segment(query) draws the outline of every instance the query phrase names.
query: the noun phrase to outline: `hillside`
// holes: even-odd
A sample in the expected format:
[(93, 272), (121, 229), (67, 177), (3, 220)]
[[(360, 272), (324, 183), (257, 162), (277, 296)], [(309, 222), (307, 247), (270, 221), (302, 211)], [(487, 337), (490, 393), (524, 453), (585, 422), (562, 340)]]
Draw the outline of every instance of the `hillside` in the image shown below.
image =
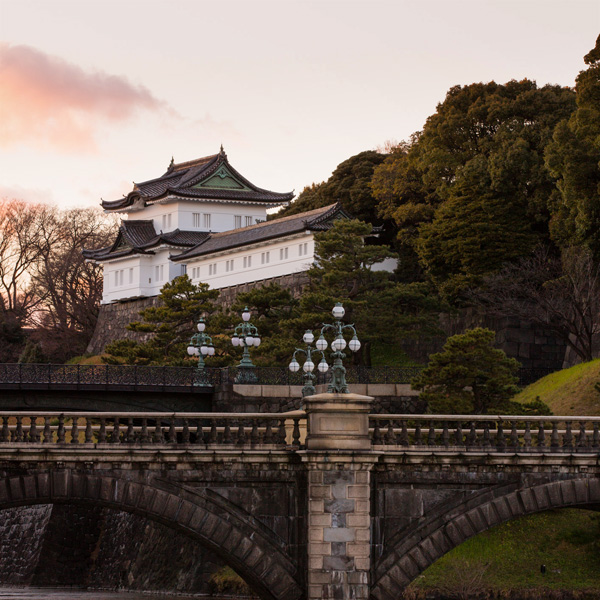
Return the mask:
[(548, 375), (528, 386), (512, 399), (518, 402), (529, 402), (534, 400), (537, 396), (550, 407), (554, 415), (600, 415), (600, 393), (595, 388), (595, 384), (600, 381), (600, 358), (590, 362), (577, 365)]
[[(474, 598), (485, 590), (493, 590), (498, 593), (497, 597), (505, 598), (509, 590), (521, 590), (523, 598), (541, 598), (548, 595), (548, 590), (578, 591), (587, 590), (594, 599), (600, 597), (600, 558), (598, 554), (600, 523), (598, 514), (591, 511), (574, 509), (565, 509), (557, 511), (548, 511), (505, 523), (468, 540), (444, 556), (425, 571), (411, 586), (415, 590), (437, 590), (455, 598), (460, 591), (466, 596)], [(546, 567), (546, 573), (542, 575), (540, 567), (543, 563)]]

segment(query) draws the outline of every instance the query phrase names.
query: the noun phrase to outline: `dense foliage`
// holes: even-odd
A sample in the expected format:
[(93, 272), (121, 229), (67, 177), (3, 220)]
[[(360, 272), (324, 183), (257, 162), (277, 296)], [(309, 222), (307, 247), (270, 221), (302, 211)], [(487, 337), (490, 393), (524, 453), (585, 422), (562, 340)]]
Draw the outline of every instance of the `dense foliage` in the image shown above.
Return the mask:
[(560, 122), (554, 131), (553, 140), (546, 150), (547, 164), (552, 174), (558, 178), (557, 187), (551, 194), (553, 211), (551, 226), (553, 236), (562, 246), (583, 245), (591, 249), (596, 260), (600, 260), (600, 35), (593, 49), (583, 58), (589, 67), (578, 75), (576, 85), (576, 96), (577, 108), (569, 118)]
[(451, 337), (447, 340), (442, 352), (432, 355), (428, 366), (412, 383), (413, 388), (422, 391), (420, 397), (428, 402), (429, 411), (436, 414), (488, 414), (492, 412), (503, 413), (507, 402), (517, 391), (517, 371), (520, 364), (514, 359), (507, 358), (504, 352), (493, 347), (495, 333), (489, 329), (477, 328)]
[(147, 365), (189, 365), (186, 349), (191, 337), (196, 331), (196, 323), (201, 316), (212, 313), (215, 309), (213, 303), (219, 295), (218, 290), (210, 290), (208, 284), (202, 283), (194, 285), (187, 275), (183, 275), (164, 285), (161, 289), (158, 305), (147, 308), (140, 312), (141, 321), (132, 322), (127, 328), (131, 331), (148, 334), (148, 340), (144, 342), (136, 342), (130, 339), (119, 340), (108, 345), (105, 350), (108, 355), (105, 362)]
[(277, 213), (273, 218), (279, 218), (322, 207), (338, 202), (355, 218), (372, 223), (378, 218), (373, 208), (375, 202), (369, 184), (373, 175), (375, 167), (383, 162), (385, 156), (375, 151), (366, 151), (353, 156), (339, 164), (329, 179), (325, 182), (307, 187), (299, 194), (298, 198), (285, 209)]
[(494, 82), (452, 87), (433, 115), (428, 118), (422, 132), (413, 136), (411, 143), (402, 145), (375, 169), (372, 186), (381, 216), (395, 219), (401, 252), (414, 269), (406, 275), (415, 278), (423, 273), (434, 281), (446, 295), (452, 297), (469, 285), (480, 282), (481, 276), (499, 268), (503, 263), (524, 255), (541, 241), (547, 240), (550, 215), (548, 201), (555, 183), (544, 162), (544, 149), (550, 140), (556, 124), (570, 115), (575, 106), (573, 92), (567, 88), (548, 85), (538, 88), (534, 81), (509, 81), (503, 85)]

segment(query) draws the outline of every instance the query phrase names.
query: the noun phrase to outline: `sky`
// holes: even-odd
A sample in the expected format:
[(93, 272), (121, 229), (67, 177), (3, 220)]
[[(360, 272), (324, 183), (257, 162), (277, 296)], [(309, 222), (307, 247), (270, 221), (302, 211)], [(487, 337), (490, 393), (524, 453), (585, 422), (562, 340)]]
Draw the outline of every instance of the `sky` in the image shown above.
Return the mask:
[(133, 181), (142, 181), (163, 175), (173, 157), (177, 163), (216, 153), (222, 143), (232, 165), (254, 184), (277, 192), (300, 191), (309, 184), (326, 180), (340, 162), (359, 152), (381, 147), (389, 140), (402, 141), (421, 128), (452, 85), (529, 78), (541, 85), (548, 83), (571, 86), (600, 30), (599, 0), (243, 0), (0, 0), (0, 197), (52, 203), (64, 208), (97, 206), (102, 198), (111, 201), (129, 193)]

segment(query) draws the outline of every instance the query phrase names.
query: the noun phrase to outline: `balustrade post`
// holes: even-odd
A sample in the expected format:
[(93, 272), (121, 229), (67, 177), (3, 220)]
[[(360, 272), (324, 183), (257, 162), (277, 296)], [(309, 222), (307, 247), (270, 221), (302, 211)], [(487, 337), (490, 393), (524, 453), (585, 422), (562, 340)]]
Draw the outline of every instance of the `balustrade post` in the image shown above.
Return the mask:
[(540, 421), (539, 423), (537, 439), (537, 447), (542, 448), (546, 446), (545, 437), (545, 430), (543, 421)]
[(563, 436), (563, 447), (568, 449), (572, 449), (572, 422), (570, 421), (566, 421), (565, 424), (566, 430), (564, 435)]
[(45, 444), (52, 443), (53, 439), (52, 438), (52, 432), (50, 422), (50, 417), (45, 415), (44, 419), (43, 442)]
[(29, 442), (34, 443), (34, 444), (39, 442), (40, 441), (40, 437), (37, 431), (36, 421), (37, 417), (30, 417)]
[(71, 437), (71, 444), (78, 444), (79, 442), (79, 437), (78, 420), (77, 416), (72, 418)]
[(552, 424), (551, 443), (551, 448), (555, 449), (559, 447), (559, 446), (558, 423), (554, 420)]
[(579, 433), (577, 437), (577, 447), (581, 449), (582, 448), (586, 448), (588, 444), (585, 423), (584, 421), (580, 421), (579, 429)]
[(496, 438), (496, 448), (503, 451), (506, 445), (505, 441), (503, 425), (502, 421), (499, 421), (498, 424)]
[(415, 426), (414, 439), (414, 446), (418, 446), (422, 445), (422, 437), (421, 422), (417, 421)]
[(64, 414), (60, 414), (62, 415), (59, 415), (59, 420), (57, 434), (57, 438), (58, 443), (65, 443), (65, 439), (66, 433), (64, 423)]
[(599, 447), (600, 445), (600, 436), (599, 425), (597, 421), (595, 421), (593, 425), (592, 446), (595, 449)]
[(519, 441), (517, 427), (517, 422), (512, 420), (511, 425), (511, 432), (510, 436), (511, 448), (518, 448), (519, 446)]
[(87, 444), (93, 443), (93, 435), (92, 420), (90, 417), (86, 417), (85, 441), (86, 445)]
[(435, 446), (436, 444), (436, 435), (434, 423), (433, 421), (430, 421), (429, 429), (428, 434), (428, 445), (431, 446)]
[(106, 443), (107, 436), (106, 431), (106, 421), (104, 417), (100, 417), (100, 428), (99, 432), (98, 441), (100, 443)]
[(524, 437), (524, 447), (528, 449), (531, 448), (532, 440), (531, 431), (530, 429), (531, 425), (530, 421), (526, 421)]

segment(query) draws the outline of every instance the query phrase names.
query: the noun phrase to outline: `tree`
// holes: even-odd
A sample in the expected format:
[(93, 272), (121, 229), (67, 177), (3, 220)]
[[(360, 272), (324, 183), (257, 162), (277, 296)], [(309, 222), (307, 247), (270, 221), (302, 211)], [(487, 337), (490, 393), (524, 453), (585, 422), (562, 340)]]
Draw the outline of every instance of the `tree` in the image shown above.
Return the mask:
[(110, 363), (126, 362), (128, 364), (151, 365), (188, 365), (186, 349), (192, 335), (196, 330), (196, 323), (201, 316), (212, 313), (215, 309), (213, 302), (219, 297), (219, 290), (210, 290), (208, 284), (202, 283), (194, 285), (187, 275), (183, 275), (166, 284), (161, 288), (158, 306), (149, 307), (139, 312), (142, 320), (130, 323), (127, 328), (132, 331), (149, 334), (148, 341), (141, 343), (130, 340), (119, 340), (106, 346), (105, 352), (109, 355), (105, 360)]
[(22, 327), (41, 300), (32, 288), (29, 275), (40, 255), (40, 240), (43, 226), (51, 209), (41, 204), (32, 204), (19, 200), (0, 200), (0, 311), (11, 315), (10, 320), (15, 319)]
[(413, 389), (422, 390), (421, 399), (426, 400), (430, 411), (439, 414), (487, 414), (491, 411), (503, 412), (509, 398), (518, 391), (516, 374), (520, 364), (515, 359), (507, 358), (504, 351), (492, 348), (496, 333), (488, 329), (476, 328), (448, 338), (441, 353), (431, 355), (429, 365), (412, 383)]
[(514, 317), (527, 321), (551, 331), (566, 343), (582, 361), (589, 361), (593, 359), (595, 338), (600, 332), (600, 266), (594, 261), (590, 250), (572, 248), (564, 250), (560, 258), (543, 248), (539, 248), (531, 255), (503, 268), (498, 274), (488, 277), (480, 289), (472, 290), (470, 298), (491, 314)]
[(261, 344), (258, 349), (253, 351), (253, 360), (259, 365), (276, 365), (287, 364), (295, 348), (301, 341), (301, 332), (290, 326), (290, 322), (298, 317), (298, 312), (299, 301), (293, 297), (289, 290), (282, 288), (279, 284), (272, 283), (238, 295), (232, 308), (237, 316), (247, 306), (252, 312), (252, 323), (256, 325), (261, 337)]
[(596, 41), (595, 47), (583, 58), (589, 69), (580, 72), (576, 81), (576, 98), (577, 108), (569, 118), (560, 122), (556, 128), (552, 141), (546, 149), (546, 162), (550, 171), (557, 179), (557, 189), (552, 196), (554, 215), (551, 224), (551, 231), (555, 240), (563, 247), (581, 244), (591, 249), (596, 260), (600, 260), (600, 35)]
[[(418, 250), (420, 264), (442, 288), (454, 293), (470, 282), (478, 280), (481, 274), (499, 269), (504, 261), (502, 254), (481, 253), (482, 235), (499, 249), (507, 249), (512, 258), (519, 250), (511, 242), (511, 236), (517, 216), (521, 222), (518, 233), (527, 239), (521, 254), (528, 254), (533, 239), (536, 244), (547, 240), (550, 215), (548, 200), (556, 183), (544, 163), (543, 154), (557, 123), (569, 117), (575, 106), (573, 92), (566, 88), (548, 85), (540, 88), (532, 81), (509, 81), (503, 85), (492, 82), (452, 87), (433, 115), (428, 118), (422, 131), (375, 169), (372, 185), (381, 216), (394, 218), (399, 229), (398, 240), (407, 252)], [(467, 256), (457, 261), (456, 251), (460, 241)], [(481, 230), (486, 219), (495, 223), (490, 233)], [(453, 218), (455, 211), (464, 213)]]
[(61, 362), (75, 355), (83, 353), (93, 334), (96, 325), (103, 288), (102, 267), (83, 258), (82, 249), (86, 247), (102, 247), (108, 245), (114, 237), (117, 227), (116, 222), (94, 209), (76, 209), (61, 211), (54, 209), (47, 212), (38, 240), (38, 257), (31, 271), (32, 288), (40, 301), (35, 314), (34, 322), (36, 326), (35, 338), (41, 343), (45, 354), (54, 361)]
[(421, 283), (404, 284), (396, 282), (391, 272), (377, 269), (377, 265), (387, 258), (397, 257), (386, 245), (371, 245), (364, 242), (372, 231), (372, 225), (357, 220), (349, 221), (340, 220), (329, 230), (315, 235), (315, 263), (309, 271), (310, 287), (303, 295), (300, 301), (301, 314), (296, 325), (297, 329), (315, 327), (329, 315), (336, 302), (342, 302), (346, 311), (345, 321), (355, 323), (363, 344), (358, 358), (365, 364), (370, 364), (370, 349), (373, 342), (384, 344), (394, 344), (403, 337), (439, 333), (437, 326), (437, 314), (440, 308), (439, 299), (429, 285)]
[(375, 151), (365, 151), (351, 157), (338, 165), (329, 179), (325, 182), (307, 187), (290, 206), (274, 215), (274, 219), (291, 215), (340, 202), (345, 210), (354, 217), (373, 224), (377, 219), (375, 208), (376, 202), (372, 194), (370, 183), (375, 167), (383, 162), (385, 156)]

